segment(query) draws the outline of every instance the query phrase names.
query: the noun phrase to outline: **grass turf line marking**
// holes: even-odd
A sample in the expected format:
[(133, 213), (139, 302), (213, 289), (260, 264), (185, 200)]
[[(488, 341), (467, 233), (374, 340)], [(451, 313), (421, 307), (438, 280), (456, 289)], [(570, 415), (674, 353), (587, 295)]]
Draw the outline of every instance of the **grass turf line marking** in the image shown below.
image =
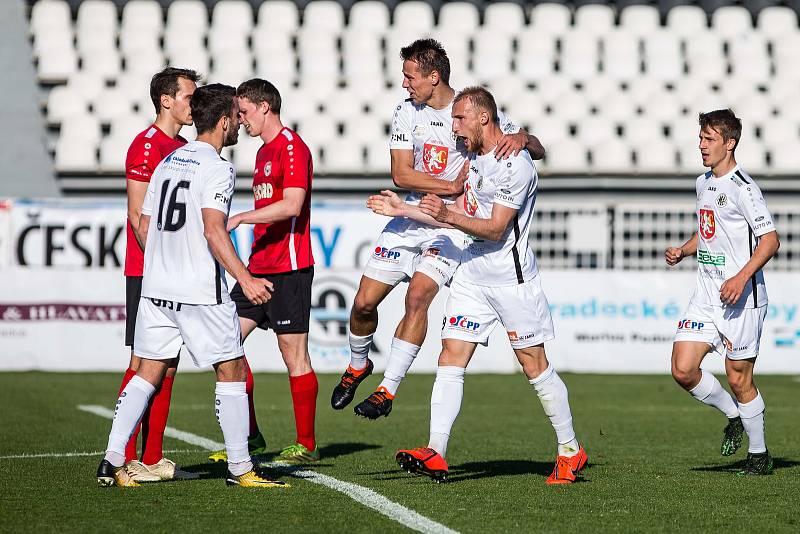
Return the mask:
[[(74, 457), (78, 457), (101, 456), (105, 454), (105, 451), (92, 451), (88, 452), (65, 452), (43, 453), (26, 453), (11, 455), (0, 456), (0, 459), (22, 459), (51, 458)], [(163, 450), (162, 453), (174, 453), (197, 452), (201, 452), (201, 449), (171, 449), (169, 450)]]
[[(303, 479), (316, 484), (322, 485), (346, 495), (352, 499), (411, 529), (424, 533), (449, 534), (458, 534), (457, 532), (397, 503), (370, 489), (356, 484), (343, 481), (327, 475), (277, 462), (271, 462), (266, 465), (292, 476)], [(226, 448), (224, 444), (187, 432), (167, 426), (164, 435), (213, 451)], [(113, 420), (114, 411), (98, 405), (77, 405), (79, 410)]]

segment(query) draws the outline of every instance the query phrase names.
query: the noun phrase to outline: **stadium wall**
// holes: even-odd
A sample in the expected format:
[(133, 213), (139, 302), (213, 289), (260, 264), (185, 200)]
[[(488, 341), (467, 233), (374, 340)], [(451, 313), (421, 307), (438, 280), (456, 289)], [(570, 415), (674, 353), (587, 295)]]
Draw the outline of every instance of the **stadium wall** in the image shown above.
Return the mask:
[[(123, 345), (125, 320), (123, 263), (125, 246), (125, 201), (17, 201), (6, 201), (0, 205), (0, 355), (0, 370), (56, 370), (60, 371), (121, 370), (127, 365), (128, 351)], [(557, 338), (548, 344), (548, 354), (559, 370), (606, 373), (668, 373), (673, 331), (694, 286), (694, 272), (608, 269), (543, 269), (542, 282), (551, 305)], [(375, 252), (372, 244), (386, 221), (355, 203), (315, 202), (312, 236), (316, 264), (310, 339), (311, 356), (318, 371), (340, 372), (348, 362), (347, 320), (364, 261)], [(800, 281), (793, 272), (769, 272), (770, 307), (762, 341), (759, 371), (766, 373), (800, 373)], [(471, 372), (513, 373), (518, 369), (503, 329), (497, 328), (486, 347), (480, 347), (471, 365)], [(404, 284), (379, 309), (381, 316), (374, 353), (377, 368), (382, 369), (395, 326), (403, 313)], [(439, 335), (447, 290), (436, 297), (430, 311), (428, 338), (412, 371), (434, 372), (440, 346)], [(253, 369), (261, 371), (280, 371), (284, 369), (273, 334), (256, 333), (245, 344)], [(241, 227), (234, 233), (236, 248), (245, 260), (252, 240), (250, 227)], [(722, 357), (710, 357), (706, 368), (722, 372)], [(233, 212), (247, 209), (250, 203), (234, 201)], [(469, 316), (443, 319), (462, 321), (469, 328)], [(194, 370), (188, 357), (180, 364), (187, 370)]]

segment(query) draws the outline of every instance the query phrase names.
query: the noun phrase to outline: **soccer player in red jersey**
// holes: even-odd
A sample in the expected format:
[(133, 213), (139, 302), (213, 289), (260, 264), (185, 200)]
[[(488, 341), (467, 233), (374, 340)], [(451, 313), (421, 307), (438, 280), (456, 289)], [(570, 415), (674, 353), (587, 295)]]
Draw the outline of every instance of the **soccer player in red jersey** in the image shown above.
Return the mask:
[[(281, 96), (273, 84), (263, 79), (250, 79), (237, 88), (241, 122), (250, 136), (259, 136), (264, 143), (257, 153), (253, 182), (255, 209), (231, 216), (227, 228), (232, 231), (240, 224), (254, 224), (254, 237), (248, 269), (254, 276), (268, 279), (274, 284), (273, 298), (263, 305), (254, 305), (245, 297), (238, 283), (232, 290), (231, 297), (236, 304), (244, 340), (255, 328), (273, 329), (277, 335), (278, 345), (288, 371), (297, 432), (296, 442), (282, 450), (277, 460), (292, 463), (306, 463), (320, 460), (314, 430), (318, 384), (308, 351), (308, 337), (314, 260), (312, 254), (310, 236), (310, 201), (313, 164), (310, 150), (297, 133), (283, 126), (280, 116)], [(249, 442), (252, 456), (265, 444), (255, 419), (252, 401), (252, 373), (248, 370), (251, 423)], [(224, 451), (219, 451), (208, 458), (219, 462), (225, 459)]]
[[(153, 172), (162, 159), (188, 142), (178, 134), (182, 126), (192, 124), (190, 100), (200, 76), (195, 71), (168, 67), (152, 77), (150, 87), (150, 95), (157, 114), (155, 122), (135, 137), (128, 150), (126, 161), (127, 201), (127, 240), (124, 272), (126, 279), (126, 321), (125, 344), (131, 347), (131, 359), (129, 368), (125, 372), (119, 392), (120, 394), (139, 368), (140, 358), (136, 356), (133, 344), (136, 319), (141, 292), (144, 257), (143, 248), (133, 230), (139, 223), (143, 201)], [(169, 409), (172, 387), (178, 361), (177, 357), (170, 365), (163, 383), (150, 400), (149, 405), (140, 425), (132, 435), (125, 451), (127, 469), (134, 480), (140, 482), (149, 482), (173, 479), (177, 476), (187, 478), (192, 475), (176, 469), (175, 463), (163, 457), (162, 445)], [(137, 439), (140, 427), (142, 430), (143, 442), (141, 461), (137, 454)]]

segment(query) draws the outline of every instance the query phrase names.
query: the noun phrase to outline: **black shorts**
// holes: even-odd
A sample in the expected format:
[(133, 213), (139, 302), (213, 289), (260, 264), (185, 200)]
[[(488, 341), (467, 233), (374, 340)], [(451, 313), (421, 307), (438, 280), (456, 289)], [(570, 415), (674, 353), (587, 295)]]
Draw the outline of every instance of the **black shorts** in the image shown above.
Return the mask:
[(125, 346), (133, 347), (134, 339), (135, 327), (140, 297), (142, 288), (142, 276), (126, 276), (126, 318), (125, 341)]
[(250, 319), (255, 322), (259, 328), (266, 330), (271, 329), (277, 334), (290, 333), (307, 333), (309, 329), (309, 324), (311, 301), (311, 292), (314, 270), (312, 266), (307, 268), (291, 272), (274, 274), (253, 274), (254, 277), (266, 279), (273, 283), (274, 288), (271, 299), (267, 303), (260, 305), (252, 304), (245, 296), (239, 283), (235, 284), (230, 295), (235, 303), (239, 317)]

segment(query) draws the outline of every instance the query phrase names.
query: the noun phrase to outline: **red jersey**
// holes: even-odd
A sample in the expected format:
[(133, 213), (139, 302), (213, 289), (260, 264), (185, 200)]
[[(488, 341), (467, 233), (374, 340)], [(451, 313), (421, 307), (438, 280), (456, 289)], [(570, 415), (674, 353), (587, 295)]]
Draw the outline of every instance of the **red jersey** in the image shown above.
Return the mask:
[(284, 188), (297, 187), (306, 190), (306, 196), (299, 215), (286, 220), (268, 224), (256, 224), (254, 228), (254, 237), (249, 265), (249, 269), (252, 273), (263, 274), (283, 273), (306, 268), (314, 264), (312, 253), (310, 235), (310, 202), (313, 167), (311, 154), (308, 147), (294, 131), (284, 127), (275, 138), (261, 147), (257, 154), (253, 182), (253, 190), (256, 210), (282, 200)]
[[(135, 137), (128, 150), (126, 160), (126, 179), (144, 182), (149, 182), (156, 167), (166, 156), (188, 142), (178, 135), (174, 140), (153, 124)], [(126, 236), (127, 240), (124, 272), (125, 276), (143, 276), (144, 253), (136, 240), (130, 221), (128, 219)]]

